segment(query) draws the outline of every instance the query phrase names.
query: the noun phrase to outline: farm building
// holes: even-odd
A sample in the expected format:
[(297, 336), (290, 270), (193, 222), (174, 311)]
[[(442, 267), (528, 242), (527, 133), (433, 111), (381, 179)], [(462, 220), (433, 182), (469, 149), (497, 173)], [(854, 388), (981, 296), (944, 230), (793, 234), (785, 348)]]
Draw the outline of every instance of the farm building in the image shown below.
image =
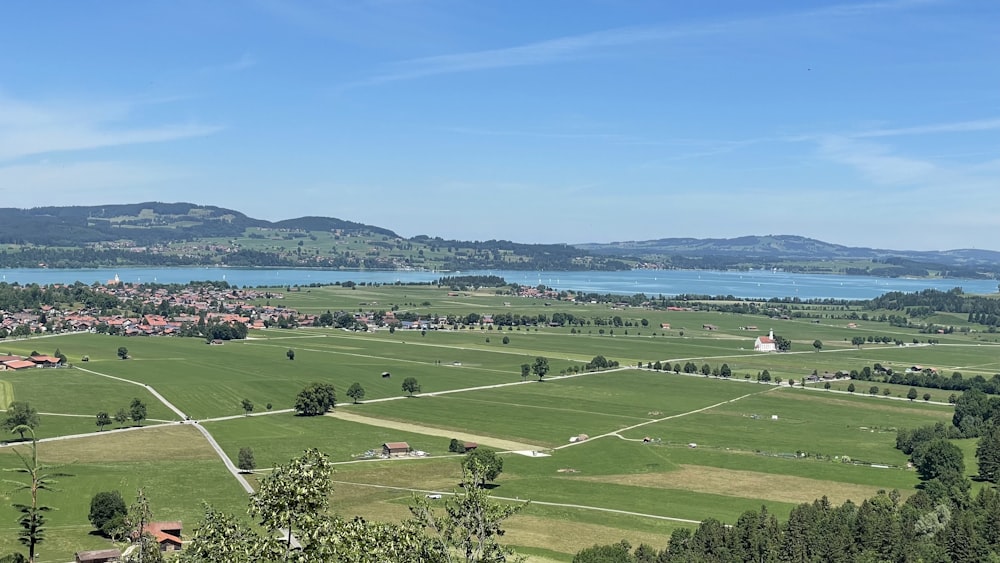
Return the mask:
[(771, 330), (768, 336), (758, 336), (755, 341), (754, 346), (754, 351), (765, 352), (773, 352), (777, 351), (777, 345), (774, 337), (773, 330)]
[(408, 454), (411, 450), (410, 446), (405, 442), (388, 442), (383, 444), (383, 456), (390, 457)]
[(6, 368), (17, 370), (21, 369), (37, 367), (36, 363), (26, 360), (14, 360), (3, 363), (8, 367)]
[(106, 549), (102, 550), (98, 550), (82, 551), (76, 552), (74, 561), (77, 563), (101, 563), (116, 562), (120, 560), (121, 554), (120, 550), (116, 549)]
[(159, 546), (161, 551), (179, 551), (182, 547), (181, 535), (182, 527), (182, 522), (171, 521), (169, 522), (151, 522), (145, 526), (144, 531), (151, 534), (155, 539)]

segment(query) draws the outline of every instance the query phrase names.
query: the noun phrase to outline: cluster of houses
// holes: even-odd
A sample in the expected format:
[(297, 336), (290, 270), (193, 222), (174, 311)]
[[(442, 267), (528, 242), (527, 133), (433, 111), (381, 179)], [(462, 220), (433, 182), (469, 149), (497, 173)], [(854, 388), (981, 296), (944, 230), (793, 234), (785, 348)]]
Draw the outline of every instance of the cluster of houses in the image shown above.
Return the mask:
[(161, 311), (185, 311), (181, 314), (135, 314), (107, 315), (96, 309), (65, 311), (45, 304), (36, 310), (6, 311), (0, 310), (0, 329), (15, 336), (51, 332), (77, 331), (106, 332), (131, 336), (167, 336), (177, 334), (185, 324), (197, 324), (203, 317), (207, 323), (243, 324), (249, 329), (262, 329), (272, 324), (280, 324), (283, 319), (295, 319), (296, 324), (311, 324), (316, 320), (314, 315), (300, 315), (296, 310), (278, 306), (254, 304), (254, 300), (282, 299), (283, 295), (277, 292), (207, 286), (186, 288), (172, 291), (162, 287), (123, 284), (112, 279), (105, 285), (91, 287), (94, 291), (116, 297), (131, 308)]

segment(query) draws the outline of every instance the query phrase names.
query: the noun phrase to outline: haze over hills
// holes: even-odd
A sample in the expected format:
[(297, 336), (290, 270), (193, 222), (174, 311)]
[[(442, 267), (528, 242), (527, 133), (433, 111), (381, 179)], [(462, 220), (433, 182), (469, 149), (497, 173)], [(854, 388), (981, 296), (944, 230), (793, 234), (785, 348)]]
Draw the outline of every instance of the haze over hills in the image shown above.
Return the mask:
[(749, 258), (819, 260), (848, 260), (899, 259), (958, 266), (993, 265), (1000, 263), (1000, 252), (980, 249), (960, 249), (940, 251), (913, 251), (844, 246), (795, 235), (765, 235), (761, 236), (745, 236), (727, 239), (666, 238), (653, 240), (579, 244), (573, 245), (595, 253), (617, 255), (651, 255), (736, 256)]
[(388, 228), (327, 217), (308, 216), (274, 222), (253, 218), (232, 209), (188, 203), (143, 202), (134, 204), (0, 209), (0, 243), (9, 246), (0, 253), (0, 267), (80, 267), (99, 264), (272, 266), (295, 267), (407, 269), (411, 268), (452, 269), (622, 270), (637, 267), (723, 269), (757, 267), (779, 267), (790, 271), (895, 276), (996, 277), (1000, 271), (1000, 252), (970, 249), (939, 251), (905, 251), (845, 246), (794, 235), (745, 236), (727, 239), (670, 238), (597, 244), (536, 244), (505, 241), (456, 241), (425, 235), (403, 238)]

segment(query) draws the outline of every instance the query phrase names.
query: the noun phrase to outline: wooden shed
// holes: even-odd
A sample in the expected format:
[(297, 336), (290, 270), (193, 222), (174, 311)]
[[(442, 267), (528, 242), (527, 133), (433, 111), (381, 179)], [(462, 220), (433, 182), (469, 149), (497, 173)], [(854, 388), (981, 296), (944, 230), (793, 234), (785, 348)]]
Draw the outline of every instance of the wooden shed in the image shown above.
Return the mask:
[(119, 561), (121, 557), (121, 552), (117, 549), (106, 549), (102, 550), (93, 550), (76, 552), (74, 561), (77, 563), (106, 563)]
[(405, 442), (388, 442), (383, 444), (383, 455), (388, 457), (395, 456), (404, 455), (410, 452), (411, 450), (410, 446)]

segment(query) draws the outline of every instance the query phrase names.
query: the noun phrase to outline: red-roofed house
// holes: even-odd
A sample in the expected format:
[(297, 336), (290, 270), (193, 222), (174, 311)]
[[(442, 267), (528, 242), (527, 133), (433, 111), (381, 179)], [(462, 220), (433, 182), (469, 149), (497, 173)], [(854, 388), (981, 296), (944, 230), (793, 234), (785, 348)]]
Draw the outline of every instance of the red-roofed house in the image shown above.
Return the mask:
[(178, 551), (182, 549), (181, 533), (182, 527), (182, 523), (177, 520), (172, 522), (151, 522), (145, 526), (144, 531), (150, 533), (155, 539), (159, 545), (161, 551)]
[(27, 359), (37, 365), (44, 367), (54, 367), (60, 363), (60, 359), (52, 356), (42, 355), (32, 356)]

